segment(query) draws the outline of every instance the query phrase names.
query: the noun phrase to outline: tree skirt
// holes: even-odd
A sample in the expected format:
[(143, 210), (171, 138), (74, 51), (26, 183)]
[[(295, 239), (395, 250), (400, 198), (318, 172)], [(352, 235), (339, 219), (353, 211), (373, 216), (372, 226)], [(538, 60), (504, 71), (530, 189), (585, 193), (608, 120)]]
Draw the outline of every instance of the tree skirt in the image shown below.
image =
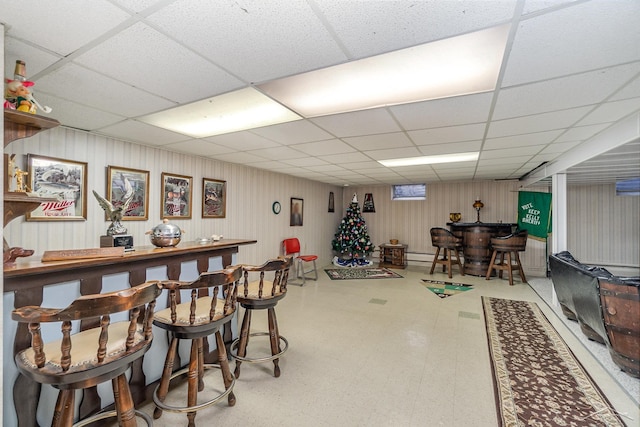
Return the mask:
[(368, 279), (379, 279), (402, 278), (404, 277), (386, 268), (361, 268), (357, 269), (353, 268), (345, 268), (341, 269), (325, 269), (325, 271), (332, 280), (345, 280)]
[(496, 402), (501, 426), (625, 426), (606, 399), (536, 304), (532, 302), (482, 297), (496, 394)]
[(335, 256), (332, 261), (333, 264), (338, 267), (347, 267), (354, 268), (365, 267), (369, 267), (374, 264), (372, 260), (353, 258), (355, 259), (343, 259)]
[(427, 279), (422, 279), (421, 281), (424, 286), (435, 294), (441, 298), (446, 298), (462, 292), (464, 292), (473, 288), (473, 286), (460, 283), (456, 283), (440, 281), (436, 281)]

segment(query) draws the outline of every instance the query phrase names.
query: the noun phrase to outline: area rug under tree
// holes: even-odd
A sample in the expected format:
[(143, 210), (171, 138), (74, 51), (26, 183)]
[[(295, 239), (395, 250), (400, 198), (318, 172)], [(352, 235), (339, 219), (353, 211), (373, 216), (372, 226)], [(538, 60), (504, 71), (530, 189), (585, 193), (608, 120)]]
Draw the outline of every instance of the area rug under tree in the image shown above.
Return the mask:
[(386, 268), (340, 268), (336, 269), (325, 269), (325, 271), (332, 280), (344, 280), (367, 279), (379, 279), (404, 278), (401, 275)]
[(473, 288), (473, 286), (460, 283), (446, 282), (442, 281), (438, 281), (426, 279), (422, 279), (421, 281), (424, 286), (435, 294), (441, 298), (446, 298), (462, 292), (464, 292)]
[(532, 302), (482, 297), (496, 396), (500, 426), (625, 426), (612, 407), (536, 304)]

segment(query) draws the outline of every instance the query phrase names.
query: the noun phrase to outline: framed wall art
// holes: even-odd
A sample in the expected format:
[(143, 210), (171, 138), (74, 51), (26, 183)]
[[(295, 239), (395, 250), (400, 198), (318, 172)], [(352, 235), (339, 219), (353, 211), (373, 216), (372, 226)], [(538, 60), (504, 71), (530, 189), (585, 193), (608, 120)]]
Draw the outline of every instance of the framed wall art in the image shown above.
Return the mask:
[(290, 209), (290, 226), (303, 226), (303, 203), (304, 203), (303, 199), (297, 198), (291, 198)]
[(133, 197), (122, 217), (122, 221), (144, 220), (148, 220), (149, 186), (149, 171), (125, 168), (114, 166), (108, 166), (107, 171), (107, 198), (116, 208), (124, 204), (125, 196), (129, 190), (133, 191)]
[(87, 212), (87, 163), (36, 155), (28, 154), (28, 187), (39, 197), (52, 199), (42, 202), (39, 207), (26, 215), (26, 221), (86, 220)]
[(203, 178), (202, 218), (226, 218), (226, 181)]
[(331, 213), (335, 212), (335, 208), (334, 193), (332, 192), (329, 193), (328, 212)]
[(162, 219), (190, 219), (192, 215), (192, 177), (166, 173), (162, 173), (161, 178), (162, 189), (161, 210), (161, 215)]

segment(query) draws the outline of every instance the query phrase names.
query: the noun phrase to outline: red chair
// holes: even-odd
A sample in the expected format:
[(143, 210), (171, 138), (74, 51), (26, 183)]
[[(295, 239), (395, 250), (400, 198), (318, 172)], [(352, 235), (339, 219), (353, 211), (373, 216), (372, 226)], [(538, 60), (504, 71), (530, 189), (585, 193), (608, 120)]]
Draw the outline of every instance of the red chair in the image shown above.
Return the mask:
[[(316, 265), (317, 255), (300, 255), (300, 241), (296, 238), (288, 238), (283, 241), (283, 251), (285, 256), (293, 256), (295, 260), (294, 269), (294, 275), (297, 279), (301, 279), (300, 285), (304, 285), (306, 283), (306, 279), (317, 280), (318, 277)], [(313, 263), (313, 268), (305, 271), (305, 263), (309, 263)], [(313, 273), (313, 278), (307, 275)], [(298, 284), (290, 281), (289, 283)]]

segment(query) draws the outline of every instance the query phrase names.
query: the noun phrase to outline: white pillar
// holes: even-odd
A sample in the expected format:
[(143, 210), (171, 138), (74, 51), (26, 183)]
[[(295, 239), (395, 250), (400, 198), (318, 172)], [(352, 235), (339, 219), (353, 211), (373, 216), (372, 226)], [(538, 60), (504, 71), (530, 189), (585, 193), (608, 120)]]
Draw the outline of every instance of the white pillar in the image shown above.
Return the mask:
[(567, 250), (567, 183), (566, 174), (554, 174), (552, 177), (552, 241), (551, 252), (556, 253)]

